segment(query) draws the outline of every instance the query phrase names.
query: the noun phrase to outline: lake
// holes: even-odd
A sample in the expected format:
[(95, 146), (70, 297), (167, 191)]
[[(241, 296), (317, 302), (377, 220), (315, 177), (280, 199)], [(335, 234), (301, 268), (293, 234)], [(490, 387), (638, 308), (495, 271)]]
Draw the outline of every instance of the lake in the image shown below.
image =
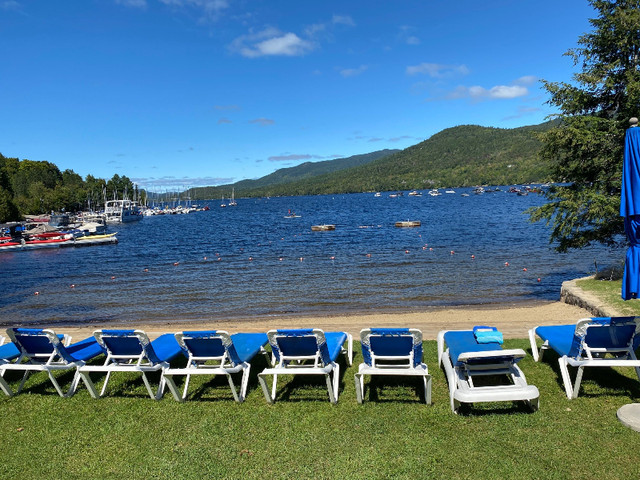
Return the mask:
[[(261, 317), (291, 315), (301, 316), (422, 310), (440, 306), (498, 304), (558, 300), (562, 281), (591, 274), (597, 268), (622, 264), (626, 250), (597, 246), (564, 254), (556, 253), (548, 242), (549, 228), (541, 223), (530, 224), (524, 210), (546, 202), (542, 195), (519, 196), (503, 191), (474, 195), (470, 189), (455, 189), (457, 193), (431, 197), (425, 191), (422, 197), (361, 194), (249, 199), (238, 199), (238, 207), (220, 208), (220, 201), (210, 201), (211, 210), (183, 215), (152, 216), (132, 224), (110, 226), (110, 232), (118, 231), (118, 245), (0, 253), (0, 322), (41, 325), (186, 320)], [(396, 228), (395, 221), (421, 220), (418, 228)], [(315, 224), (335, 224), (335, 231), (310, 231)], [(284, 218), (289, 210), (295, 211), (301, 218)]]

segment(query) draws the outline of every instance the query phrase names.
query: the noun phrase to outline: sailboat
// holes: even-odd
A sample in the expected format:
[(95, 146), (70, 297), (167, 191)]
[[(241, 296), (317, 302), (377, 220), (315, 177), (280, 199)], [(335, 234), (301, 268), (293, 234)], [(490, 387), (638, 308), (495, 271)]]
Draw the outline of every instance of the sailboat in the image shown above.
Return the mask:
[(236, 189), (232, 188), (232, 193), (231, 198), (228, 204), (230, 206), (237, 206), (237, 202), (235, 200), (235, 190)]
[(227, 204), (224, 203), (224, 195), (222, 195), (222, 198), (220, 207), (225, 208), (223, 207), (227, 207)]

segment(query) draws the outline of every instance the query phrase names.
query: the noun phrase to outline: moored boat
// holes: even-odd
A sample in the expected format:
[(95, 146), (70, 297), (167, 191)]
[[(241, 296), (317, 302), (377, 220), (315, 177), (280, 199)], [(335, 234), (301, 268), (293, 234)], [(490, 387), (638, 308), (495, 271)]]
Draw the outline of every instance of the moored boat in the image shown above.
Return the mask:
[(407, 227), (417, 227), (421, 226), (421, 221), (417, 220), (413, 221), (408, 220), (406, 221), (401, 221), (395, 222), (395, 226), (404, 228)]
[(326, 231), (335, 230), (335, 225), (331, 224), (324, 224), (320, 225), (312, 225), (311, 228), (312, 231)]

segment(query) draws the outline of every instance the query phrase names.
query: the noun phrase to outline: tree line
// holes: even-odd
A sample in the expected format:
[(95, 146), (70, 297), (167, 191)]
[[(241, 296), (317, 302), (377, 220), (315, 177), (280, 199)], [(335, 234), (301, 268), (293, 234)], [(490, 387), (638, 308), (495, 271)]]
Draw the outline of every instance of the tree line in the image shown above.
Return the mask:
[(0, 153), (0, 223), (20, 220), (26, 215), (37, 215), (54, 211), (58, 212), (63, 211), (72, 212), (96, 209), (104, 205), (105, 199), (122, 198), (126, 195), (130, 198), (143, 196), (145, 192), (139, 192), (137, 186), (127, 177), (116, 174), (108, 180), (88, 175), (84, 179), (72, 170), (68, 169), (61, 172), (55, 164), (47, 161), (36, 161), (6, 157)]

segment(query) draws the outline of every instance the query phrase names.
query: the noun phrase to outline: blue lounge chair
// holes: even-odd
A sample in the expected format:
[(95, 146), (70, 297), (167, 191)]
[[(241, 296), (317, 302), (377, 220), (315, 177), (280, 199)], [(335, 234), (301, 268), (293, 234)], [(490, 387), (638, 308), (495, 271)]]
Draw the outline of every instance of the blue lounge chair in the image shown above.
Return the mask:
[[(553, 349), (559, 356), (558, 360), (567, 398), (572, 399), (577, 398), (582, 380), (584, 367), (606, 367), (619, 366), (634, 367), (637, 375), (640, 380), (640, 364), (634, 352), (640, 344), (640, 317), (596, 317), (580, 319), (575, 325), (539, 326), (530, 330), (529, 335), (533, 356), (536, 362), (541, 360), (544, 350)], [(571, 381), (568, 366), (578, 367), (575, 383)], [(538, 349), (536, 339), (536, 335), (543, 340), (543, 344)]]
[[(176, 339), (188, 361), (186, 368), (170, 368), (163, 373), (169, 388), (175, 400), (183, 402), (186, 398), (191, 375), (226, 375), (235, 401), (240, 403), (244, 401), (246, 394), (251, 366), (249, 362), (259, 353), (267, 354), (263, 347), (269, 342), (266, 333), (238, 333), (230, 335), (225, 331), (208, 331), (194, 332), (187, 331), (174, 334)], [(174, 380), (174, 376), (186, 376), (183, 391), (181, 395)], [(238, 394), (232, 376), (236, 373), (242, 373), (240, 393)]]
[(429, 375), (427, 366), (422, 362), (423, 356), (423, 347), (422, 333), (419, 329), (397, 328), (370, 328), (361, 330), (360, 334), (364, 361), (359, 366), (358, 373), (355, 374), (356, 395), (358, 403), (364, 403), (364, 375), (411, 376), (421, 376), (424, 384), (424, 398), (426, 404), (431, 404), (431, 375)]
[[(353, 340), (350, 334), (343, 332), (324, 332), (320, 329), (294, 329), (292, 330), (271, 330), (267, 333), (273, 356), (274, 367), (263, 370), (258, 376), (259, 381), (268, 403), (272, 404), (276, 398), (277, 376), (283, 374), (321, 375), (325, 375), (330, 401), (335, 404), (338, 400), (339, 392), (339, 366), (337, 359), (341, 352), (347, 355), (348, 365), (352, 365), (353, 351)], [(272, 388), (270, 393), (265, 378), (268, 374), (273, 376)], [(348, 345), (348, 350), (344, 349), (345, 341)]]
[[(145, 332), (138, 330), (95, 330), (94, 335), (98, 343), (105, 349), (107, 354), (105, 362), (101, 365), (85, 365), (78, 370), (92, 397), (96, 398), (104, 396), (112, 372), (134, 372), (141, 373), (146, 388), (151, 398), (158, 400), (164, 395), (165, 377), (161, 376), (157, 392), (154, 393), (146, 374), (150, 372), (164, 371), (168, 369), (170, 361), (183, 353), (173, 334), (163, 334), (151, 342)], [(106, 377), (101, 391), (98, 395), (95, 385), (91, 379), (90, 374), (95, 372), (106, 373)]]
[[(485, 343), (478, 331), (468, 330), (440, 331), (437, 338), (438, 350), (438, 363), (444, 367), (449, 387), (451, 407), (454, 413), (458, 412), (461, 404), (468, 403), (515, 401), (525, 401), (534, 412), (539, 406), (539, 391), (535, 386), (527, 384), (524, 374), (517, 364), (527, 354), (521, 349), (502, 349), (497, 330), (493, 329), (486, 337), (489, 342)], [(486, 384), (496, 376), (506, 377), (510, 383), (499, 382), (480, 386), (474, 385), (474, 377), (484, 377)]]
[[(35, 372), (46, 371), (58, 394), (63, 397), (71, 397), (77, 389), (79, 379), (77, 368), (83, 366), (85, 362), (105, 352), (92, 336), (69, 346), (71, 338), (65, 335), (57, 335), (52, 330), (27, 328), (10, 328), (6, 331), (13, 343), (0, 346), (0, 387), (6, 395), (11, 396), (20, 392), (29, 376)], [(71, 385), (67, 391), (63, 391), (53, 372), (70, 369), (76, 369)], [(22, 379), (15, 393), (4, 378), (5, 371), (15, 371), (24, 372)]]

